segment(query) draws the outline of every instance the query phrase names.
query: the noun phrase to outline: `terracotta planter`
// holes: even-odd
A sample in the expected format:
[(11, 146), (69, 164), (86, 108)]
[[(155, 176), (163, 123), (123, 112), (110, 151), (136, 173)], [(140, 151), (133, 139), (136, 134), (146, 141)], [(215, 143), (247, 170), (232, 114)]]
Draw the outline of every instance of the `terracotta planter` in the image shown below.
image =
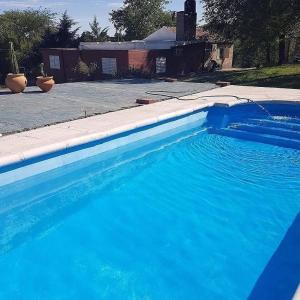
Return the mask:
[(17, 74), (8, 73), (6, 78), (5, 83), (8, 88), (13, 92), (11, 93), (19, 93), (23, 92), (27, 85), (27, 80), (23, 73)]
[(49, 92), (52, 88), (54, 86), (55, 82), (53, 79), (53, 76), (49, 76), (43, 77), (44, 76), (40, 76), (38, 77), (37, 78), (36, 85), (44, 92)]

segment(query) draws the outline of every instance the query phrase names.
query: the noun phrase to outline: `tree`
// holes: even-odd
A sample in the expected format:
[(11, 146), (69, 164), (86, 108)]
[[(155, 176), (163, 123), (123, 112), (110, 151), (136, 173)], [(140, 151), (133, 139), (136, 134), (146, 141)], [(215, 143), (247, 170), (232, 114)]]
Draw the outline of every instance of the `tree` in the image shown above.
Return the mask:
[(78, 31), (81, 27), (72, 28), (77, 24), (67, 13), (67, 11), (65, 11), (59, 20), (58, 24), (54, 27), (48, 28), (45, 32), (42, 42), (40, 46), (41, 48), (58, 47), (68, 48), (73, 47), (77, 47), (79, 42)]
[(300, 21), (300, 1), (298, 0), (243, 0), (202, 0), (204, 3), (205, 14), (204, 14), (208, 29), (219, 34), (224, 38), (233, 41), (239, 40), (239, 44), (249, 45), (248, 50), (253, 53), (260, 52), (264, 53), (265, 60), (269, 65), (271, 62), (271, 56), (273, 48), (278, 48), (278, 62), (283, 64), (284, 60), (285, 47), (285, 38), (294, 27)]
[(74, 30), (73, 28), (77, 23), (67, 14), (66, 10), (59, 21), (57, 33), (55, 34), (56, 38), (56, 46), (59, 47), (77, 47), (78, 45), (78, 36), (77, 34), (80, 27), (76, 27)]
[(165, 0), (124, 0), (123, 7), (117, 10), (113, 10), (110, 15), (110, 18), (119, 36), (124, 32), (125, 38), (126, 40), (142, 39), (146, 37), (150, 34), (164, 26), (170, 26), (174, 25), (172, 18), (172, 14), (170, 11), (166, 11), (165, 8), (169, 1)]
[(81, 36), (80, 41), (87, 42), (101, 42), (108, 41), (109, 39), (108, 32), (109, 28), (107, 27), (102, 29), (96, 17), (96, 15), (91, 23), (89, 23), (90, 27), (90, 29), (92, 30), (83, 32)]
[(36, 10), (32, 9), (28, 9), (24, 10), (9, 10), (0, 15), (0, 48), (9, 48), (9, 42), (13, 43), (15, 47), (17, 57), (20, 65), (29, 68), (35, 65), (40, 58), (38, 48), (46, 31), (54, 27), (54, 22), (55, 14), (47, 9), (40, 9)]
[(94, 38), (94, 41), (103, 41), (108, 40), (109, 36), (108, 37), (108, 32), (109, 28), (107, 27), (102, 29), (99, 24), (98, 20), (97, 19), (95, 15), (92, 23), (89, 23), (91, 30), (92, 37)]

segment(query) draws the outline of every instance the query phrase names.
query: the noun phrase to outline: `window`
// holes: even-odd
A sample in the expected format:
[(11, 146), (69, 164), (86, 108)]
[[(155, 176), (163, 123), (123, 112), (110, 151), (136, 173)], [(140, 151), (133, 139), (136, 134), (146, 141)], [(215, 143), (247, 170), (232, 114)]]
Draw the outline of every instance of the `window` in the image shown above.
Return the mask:
[(117, 74), (117, 59), (115, 58), (102, 58), (102, 73), (107, 75), (111, 75), (113, 76)]
[(156, 73), (159, 74), (166, 73), (166, 57), (157, 57), (156, 60)]
[(53, 55), (49, 55), (50, 69), (55, 69), (59, 70), (60, 68), (60, 60), (59, 56)]

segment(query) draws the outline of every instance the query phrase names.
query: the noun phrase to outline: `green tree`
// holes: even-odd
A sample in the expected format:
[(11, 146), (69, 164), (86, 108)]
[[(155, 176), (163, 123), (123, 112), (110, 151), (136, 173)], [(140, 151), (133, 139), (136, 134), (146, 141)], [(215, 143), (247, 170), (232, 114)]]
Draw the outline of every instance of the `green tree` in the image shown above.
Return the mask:
[(238, 44), (243, 46), (239, 49), (244, 49), (245, 53), (253, 53), (253, 58), (259, 55), (264, 57), (263, 61), (268, 64), (272, 64), (272, 55), (274, 48), (277, 49), (278, 53), (276, 61), (280, 63), (285, 63), (285, 40), (289, 33), (296, 25), (300, 19), (300, 1), (298, 0), (241, 0), (203, 0), (205, 12), (204, 16), (209, 30), (217, 33), (225, 39), (233, 41), (238, 41)]
[(55, 33), (55, 37), (54, 39), (57, 47), (77, 47), (78, 45), (78, 31), (80, 27), (73, 28), (73, 27), (78, 24), (67, 14), (67, 11), (65, 11), (59, 21), (58, 27), (57, 28), (57, 32)]
[(77, 47), (79, 43), (79, 39), (78, 32), (81, 27), (73, 27), (78, 24), (67, 14), (66, 10), (62, 15), (58, 22), (58, 24), (54, 27), (50, 27), (46, 30), (41, 44), (40, 45), (41, 48), (62, 47), (62, 48)]
[(87, 42), (101, 42), (108, 41), (109, 39), (108, 30), (110, 29), (107, 27), (102, 29), (96, 17), (96, 15), (91, 23), (89, 23), (90, 27), (90, 31), (86, 31), (82, 33), (80, 40), (80, 41)]
[(107, 27), (103, 28), (103, 29), (101, 28), (99, 23), (95, 15), (92, 23), (89, 23), (91, 30), (92, 37), (93, 37), (96, 42), (99, 41), (103, 41), (108, 40), (109, 36), (108, 37), (108, 32), (109, 28)]
[(32, 9), (28, 9), (24, 10), (10, 10), (0, 14), (0, 48), (9, 48), (9, 42), (13, 42), (18, 60), (21, 66), (30, 68), (36, 64), (40, 59), (38, 48), (43, 39), (46, 31), (54, 27), (54, 22), (55, 14), (46, 9), (40, 9), (36, 10)]
[(123, 6), (119, 9), (111, 11), (110, 18), (115, 28), (119, 35), (124, 32), (125, 38), (126, 40), (143, 39), (156, 30), (164, 26), (170, 26), (174, 25), (172, 18), (172, 14), (170, 11), (166, 11), (165, 6), (170, 2), (166, 0), (124, 0)]

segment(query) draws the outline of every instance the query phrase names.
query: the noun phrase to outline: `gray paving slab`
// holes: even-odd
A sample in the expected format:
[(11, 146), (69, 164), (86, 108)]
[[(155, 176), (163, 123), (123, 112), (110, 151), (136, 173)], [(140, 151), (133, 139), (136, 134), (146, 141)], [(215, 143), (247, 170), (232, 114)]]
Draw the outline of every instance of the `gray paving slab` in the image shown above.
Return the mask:
[(161, 99), (165, 97), (146, 96), (145, 91), (167, 91), (177, 96), (210, 90), (216, 88), (215, 84), (205, 83), (196, 83), (176, 82), (170, 83), (162, 81), (152, 80), (130, 79), (126, 80), (119, 80), (96, 82), (91, 82), (69, 83), (56, 85), (52, 91), (46, 94), (40, 92), (37, 87), (28, 87), (23, 94), (11, 94), (8, 90), (4, 89), (0, 90), (0, 134), (8, 134), (68, 121), (88, 116), (115, 111), (126, 108), (136, 106), (135, 99), (143, 97)]

